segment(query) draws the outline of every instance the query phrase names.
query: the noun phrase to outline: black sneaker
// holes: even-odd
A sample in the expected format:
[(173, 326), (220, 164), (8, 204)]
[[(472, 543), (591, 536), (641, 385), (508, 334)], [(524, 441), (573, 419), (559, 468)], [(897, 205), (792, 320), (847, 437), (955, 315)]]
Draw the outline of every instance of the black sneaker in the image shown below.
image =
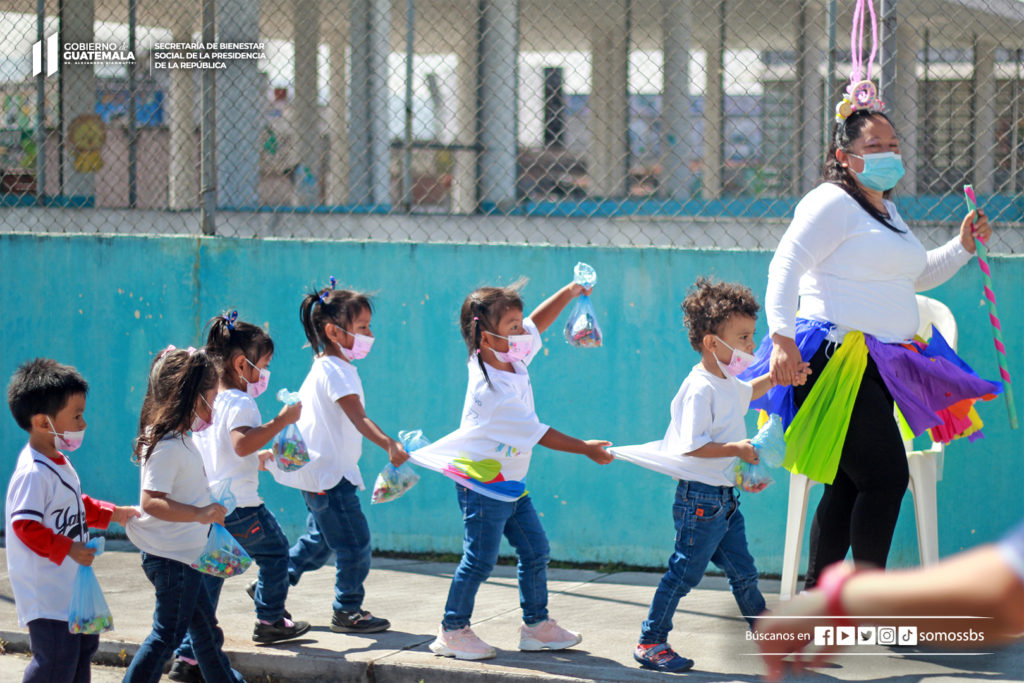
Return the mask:
[[(258, 583), (258, 579), (253, 579), (247, 586), (245, 590), (246, 594), (255, 602), (255, 591)], [(284, 619), (291, 619), (291, 613), (285, 608), (282, 615)]]
[(390, 626), (390, 622), (385, 619), (372, 616), (368, 611), (362, 610), (353, 611), (337, 610), (334, 614), (330, 628), (332, 632), (345, 633), (374, 633), (387, 630)]
[(272, 624), (256, 623), (252, 638), (254, 642), (265, 644), (280, 642), (296, 638), (310, 630), (310, 623), (303, 621), (293, 622), (289, 619), (283, 618)]
[(206, 683), (198, 665), (191, 664), (180, 659), (175, 659), (167, 675), (170, 680), (182, 683)]

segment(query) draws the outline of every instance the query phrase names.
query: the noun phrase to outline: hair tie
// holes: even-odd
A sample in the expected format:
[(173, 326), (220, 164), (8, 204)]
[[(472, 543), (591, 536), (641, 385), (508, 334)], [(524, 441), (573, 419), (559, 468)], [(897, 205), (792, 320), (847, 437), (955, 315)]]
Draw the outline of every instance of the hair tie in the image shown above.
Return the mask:
[(229, 330), (233, 331), (235, 328), (235, 322), (237, 321), (238, 315), (237, 309), (230, 312), (222, 316), (226, 321)]
[(334, 276), (333, 275), (329, 277), (329, 288), (331, 291), (335, 290), (336, 286), (336, 280)]
[(318, 299), (321, 304), (326, 304), (327, 302), (328, 294), (330, 290), (327, 288), (323, 288), (318, 295)]
[(478, 316), (474, 316), (473, 319), (474, 322), (478, 322), (479, 321), (479, 317)]

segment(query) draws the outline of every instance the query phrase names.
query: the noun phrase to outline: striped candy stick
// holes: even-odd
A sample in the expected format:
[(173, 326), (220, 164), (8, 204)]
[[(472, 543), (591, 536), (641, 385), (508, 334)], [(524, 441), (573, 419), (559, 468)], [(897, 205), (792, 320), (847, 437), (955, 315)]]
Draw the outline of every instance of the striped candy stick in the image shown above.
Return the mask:
[[(991, 274), (985, 244), (981, 239), (975, 239), (979, 266), (983, 274), (984, 294), (988, 305), (990, 321), (993, 328), (995, 344), (1000, 372), (1004, 385), (1004, 396), (1006, 400), (1011, 429), (1018, 429), (1018, 424), (1011, 384), (1011, 379), (1007, 364), (1005, 345), (1002, 338), (1001, 324), (997, 312), (995, 295), (992, 287)], [(968, 184), (963, 187), (968, 209), (972, 211), (977, 211), (977, 201), (972, 185)]]

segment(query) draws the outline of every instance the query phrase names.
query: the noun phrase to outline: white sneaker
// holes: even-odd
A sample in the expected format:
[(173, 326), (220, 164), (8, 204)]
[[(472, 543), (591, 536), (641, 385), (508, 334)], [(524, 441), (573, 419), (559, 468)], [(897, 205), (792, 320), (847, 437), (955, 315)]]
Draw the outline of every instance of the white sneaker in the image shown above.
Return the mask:
[(552, 650), (561, 650), (575, 646), (583, 640), (581, 635), (558, 626), (554, 620), (549, 619), (533, 627), (522, 625), (520, 632), (520, 638), (519, 649), (525, 651), (537, 651), (545, 649)]
[(453, 631), (446, 631), (441, 626), (437, 638), (429, 645), (429, 649), (437, 655), (451, 657), (463, 660), (479, 660), (492, 658), (496, 656), (496, 649), (483, 641), (467, 626)]

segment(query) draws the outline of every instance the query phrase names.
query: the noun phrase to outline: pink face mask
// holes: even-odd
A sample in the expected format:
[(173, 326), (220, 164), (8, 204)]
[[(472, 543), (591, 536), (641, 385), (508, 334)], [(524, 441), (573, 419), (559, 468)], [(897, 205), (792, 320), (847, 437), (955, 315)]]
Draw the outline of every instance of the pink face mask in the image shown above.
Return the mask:
[(246, 381), (246, 393), (251, 397), (255, 398), (262, 394), (267, 388), (269, 383), (270, 373), (269, 369), (263, 369), (259, 368), (246, 358), (246, 362), (259, 372), (259, 379), (255, 382), (249, 382), (243, 377), (243, 381)]
[(732, 347), (727, 344), (714, 334), (715, 339), (731, 350), (732, 353), (728, 364), (719, 363), (727, 373), (732, 376), (737, 376), (743, 373), (753, 362), (756, 358), (751, 354)]
[(492, 352), (499, 361), (506, 363), (511, 363), (522, 360), (528, 356), (532, 349), (533, 337), (529, 334), (525, 334), (505, 336), (494, 333), (489, 333), (496, 337), (502, 338), (507, 340), (509, 347), (508, 352), (502, 352), (492, 348)]
[(210, 410), (211, 417), (209, 421), (203, 418), (196, 412), (190, 427), (191, 432), (200, 432), (208, 428), (212, 425), (213, 413), (213, 409), (203, 396), (200, 394), (200, 399), (205, 403)]
[(81, 445), (84, 439), (84, 430), (74, 431), (66, 431), (62, 433), (57, 433), (51, 420), (47, 417), (51, 430), (51, 432), (54, 436), (54, 445), (56, 449), (60, 451), (71, 452), (78, 449)]
[(343, 357), (349, 360), (358, 360), (366, 357), (372, 348), (375, 338), (369, 336), (356, 333), (352, 333), (343, 328), (339, 328), (354, 338), (352, 349), (346, 349), (339, 342), (337, 345)]

